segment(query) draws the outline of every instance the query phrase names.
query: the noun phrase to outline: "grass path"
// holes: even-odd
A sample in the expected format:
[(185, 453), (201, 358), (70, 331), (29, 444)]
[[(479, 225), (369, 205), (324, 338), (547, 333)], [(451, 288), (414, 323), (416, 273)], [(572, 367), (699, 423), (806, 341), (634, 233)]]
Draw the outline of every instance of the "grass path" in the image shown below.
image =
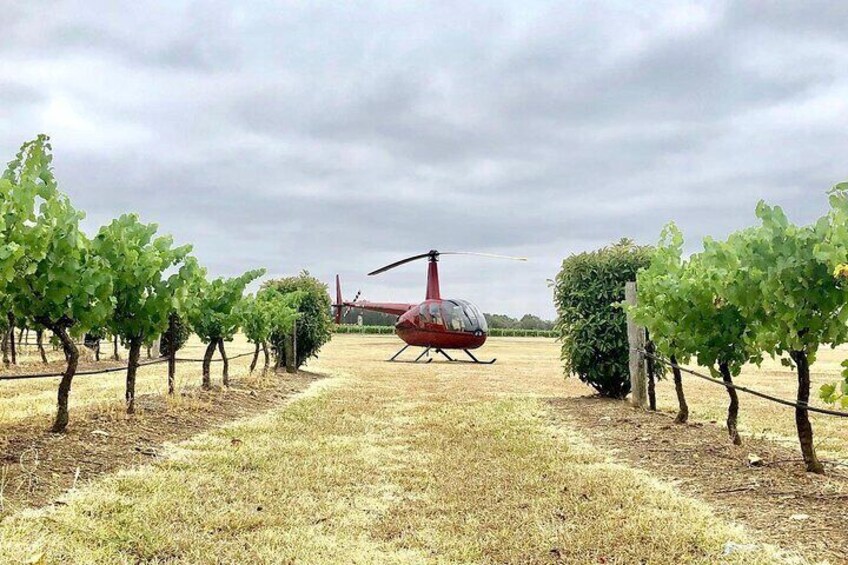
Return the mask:
[[(178, 446), (160, 463), (102, 479), (68, 496), (63, 506), (17, 514), (0, 524), (0, 562), (83, 563), (505, 563), (772, 563), (776, 558), (763, 547), (722, 557), (725, 542), (747, 543), (743, 533), (712, 515), (707, 508), (637, 471), (609, 462), (574, 432), (551, 426), (540, 399), (565, 386), (517, 356), (494, 367), (393, 365), (369, 361), (384, 358), (386, 341), (338, 337), (313, 369), (332, 374), (295, 402), (259, 417), (243, 421)], [(541, 360), (534, 348), (549, 347), (540, 341), (514, 350)], [(504, 339), (500, 346), (504, 355), (513, 345)]]

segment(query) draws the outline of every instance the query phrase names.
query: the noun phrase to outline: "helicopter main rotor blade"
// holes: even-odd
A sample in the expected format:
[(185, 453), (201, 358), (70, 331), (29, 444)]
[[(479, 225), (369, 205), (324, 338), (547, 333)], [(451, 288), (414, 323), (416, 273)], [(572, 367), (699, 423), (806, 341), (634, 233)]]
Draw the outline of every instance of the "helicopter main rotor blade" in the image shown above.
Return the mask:
[(412, 261), (424, 258), (429, 257), (434, 254), (430, 252), (425, 253), (406, 258), (396, 262), (387, 265), (367, 274), (370, 276), (379, 274), (394, 268)]
[(497, 254), (474, 252), (458, 252), (456, 251), (452, 252), (440, 252), (439, 255), (468, 255), (492, 258), (505, 259), (521, 261), (525, 261), (529, 260), (525, 257), (508, 256)]
[(368, 273), (369, 276), (379, 274), (399, 266), (418, 259), (438, 257), (440, 255), (466, 255), (522, 261), (527, 261), (527, 258), (502, 255), (488, 253), (468, 252), (439, 252), (434, 249), (429, 252), (409, 257), (390, 264)]

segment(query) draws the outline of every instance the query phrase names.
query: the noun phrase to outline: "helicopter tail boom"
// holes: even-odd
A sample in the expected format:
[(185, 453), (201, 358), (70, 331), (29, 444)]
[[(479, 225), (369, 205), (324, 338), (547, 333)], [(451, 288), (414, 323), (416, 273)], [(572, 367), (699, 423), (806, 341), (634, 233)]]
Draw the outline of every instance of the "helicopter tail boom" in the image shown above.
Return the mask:
[(352, 301), (346, 301), (343, 299), (339, 276), (336, 274), (336, 287), (335, 302), (332, 306), (336, 324), (341, 324), (343, 318), (351, 308), (355, 308), (379, 312), (396, 316), (400, 316), (410, 309), (417, 305), (416, 304), (398, 303), (386, 303), (363, 301), (358, 300), (360, 293), (358, 292)]

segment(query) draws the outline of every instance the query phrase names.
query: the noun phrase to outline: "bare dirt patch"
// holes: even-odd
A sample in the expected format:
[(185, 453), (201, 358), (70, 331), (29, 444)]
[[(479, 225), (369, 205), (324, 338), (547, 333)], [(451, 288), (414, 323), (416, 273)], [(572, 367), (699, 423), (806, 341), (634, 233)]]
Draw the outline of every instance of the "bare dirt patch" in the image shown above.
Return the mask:
[(186, 390), (173, 397), (151, 394), (136, 397), (136, 415), (125, 415), (121, 402), (73, 412), (70, 426), (66, 434), (49, 433), (50, 417), (45, 417), (0, 428), (0, 518), (24, 507), (37, 506), (56, 501), (63, 492), (106, 473), (148, 462), (158, 457), (164, 443), (181, 441), (223, 423), (268, 410), (292, 395), (303, 390), (321, 375), (308, 372), (282, 374), (235, 380), (229, 389), (216, 388), (210, 391), (195, 389)]
[[(840, 563), (848, 563), (845, 549), (848, 544), (848, 469), (830, 466), (826, 477), (805, 473), (798, 453), (764, 439), (744, 438), (742, 446), (732, 446), (724, 429), (711, 423), (694, 422), (684, 425), (675, 424), (668, 413), (636, 410), (624, 402), (593, 397), (550, 399), (555, 418), (579, 430), (599, 448), (609, 450), (611, 455), (660, 478), (673, 482), (684, 492), (708, 502), (717, 512), (749, 527), (762, 540), (789, 549), (798, 549), (807, 555)], [(749, 455), (753, 455), (762, 461), (749, 462)]]

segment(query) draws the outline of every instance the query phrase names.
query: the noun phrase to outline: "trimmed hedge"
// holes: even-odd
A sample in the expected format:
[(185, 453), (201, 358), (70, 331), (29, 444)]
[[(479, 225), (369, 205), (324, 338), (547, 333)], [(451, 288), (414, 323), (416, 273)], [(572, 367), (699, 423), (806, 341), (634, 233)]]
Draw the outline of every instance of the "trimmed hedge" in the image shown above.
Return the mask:
[(635, 281), (637, 272), (650, 264), (654, 248), (636, 245), (632, 240), (623, 239), (617, 243), (595, 251), (576, 254), (565, 259), (554, 283), (554, 299), (558, 314), (557, 327), (562, 344), (561, 353), (566, 375), (576, 374), (581, 380), (595, 388), (601, 395), (616, 398), (624, 398), (630, 391), (629, 366), (629, 346), (627, 336), (625, 310), (619, 305), (624, 299), (625, 282)]
[(299, 315), (296, 332), (297, 350), (296, 367), (300, 367), (310, 358), (316, 356), (320, 348), (331, 339), (333, 324), (331, 313), (331, 303), (327, 286), (304, 270), (300, 275), (266, 281), (261, 287), (261, 291), (270, 290), (285, 294), (299, 291), (303, 293), (298, 308)]

